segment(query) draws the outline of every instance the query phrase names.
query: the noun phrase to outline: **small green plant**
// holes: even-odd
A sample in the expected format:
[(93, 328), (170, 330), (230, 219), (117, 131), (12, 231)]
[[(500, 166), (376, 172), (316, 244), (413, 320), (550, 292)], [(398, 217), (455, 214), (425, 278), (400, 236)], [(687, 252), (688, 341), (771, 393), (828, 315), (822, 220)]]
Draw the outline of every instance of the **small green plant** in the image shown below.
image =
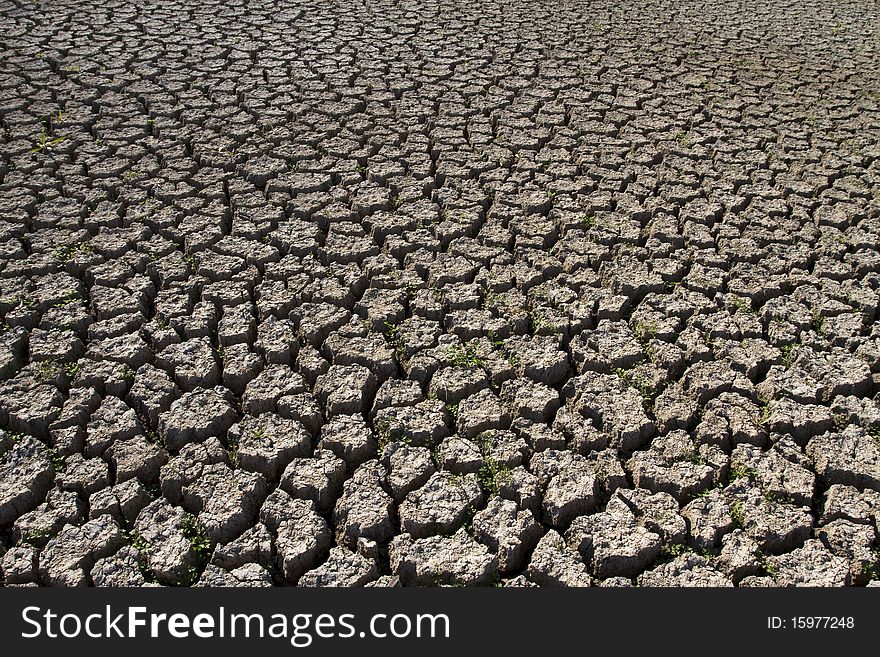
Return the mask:
[(756, 312), (753, 308), (750, 301), (742, 297), (734, 296), (730, 298), (730, 302), (733, 306), (735, 308), (735, 312), (740, 312), (752, 314), (756, 314)]
[(133, 549), (137, 551), (139, 557), (138, 562), (139, 569), (146, 582), (153, 583), (157, 581), (154, 574), (148, 564), (148, 559), (153, 549), (151, 544), (145, 539), (135, 530), (130, 531), (123, 529), (121, 532), (123, 538)]
[(406, 355), (406, 347), (403, 340), (399, 334), (400, 326), (385, 321), (383, 324), (384, 328), (383, 335), (388, 343), (394, 347), (395, 354), (401, 361), (405, 359)]
[(771, 413), (769, 403), (762, 403), (760, 407), (760, 414), (757, 423), (760, 426), (765, 428), (769, 426), (771, 418)]
[(60, 362), (56, 359), (35, 362), (34, 368), (37, 378), (44, 382), (53, 382), (63, 370)]
[(448, 573), (444, 571), (443, 567), (439, 564), (436, 564), (431, 571), (431, 583), (430, 585), (437, 588), (445, 586), (449, 586), (453, 588), (457, 588), (456, 584), (446, 584), (448, 577)]
[(180, 584), (183, 586), (191, 587), (197, 582), (200, 576), (200, 572), (197, 567), (192, 565), (187, 568), (186, 575), (183, 579)]
[(688, 451), (681, 455), (681, 457), (677, 459), (677, 462), (685, 462), (690, 463), (696, 465), (705, 465), (705, 460), (697, 449), (693, 449)]
[(481, 467), (478, 472), (478, 481), (480, 486), (488, 495), (496, 495), (504, 485), (509, 482), (511, 474), (510, 469), (498, 463), (493, 459), (487, 458)]
[(642, 398), (643, 404), (646, 410), (653, 414), (656, 399), (660, 391), (660, 389), (653, 386), (650, 381), (640, 374), (635, 374), (630, 377), (630, 385), (638, 391)]
[(637, 339), (640, 343), (645, 343), (657, 336), (657, 325), (653, 322), (635, 322), (634, 325), (633, 331)]
[(794, 352), (798, 345), (794, 344), (787, 344), (781, 347), (782, 358), (782, 362), (783, 366), (787, 368), (793, 363), (794, 357)]
[(849, 422), (848, 417), (845, 413), (835, 412), (832, 415), (832, 420), (833, 424), (836, 429), (841, 430), (848, 426)]
[(554, 538), (550, 546), (558, 552), (565, 553), (567, 548), (564, 541), (561, 537), (559, 538)]
[(620, 368), (616, 368), (612, 371), (619, 378), (638, 391), (642, 398), (644, 409), (653, 414), (655, 401), (661, 389), (656, 387), (642, 374)]
[(452, 347), (449, 351), (449, 359), (454, 367), (466, 368), (484, 365), (485, 361), (479, 356), (475, 345), (470, 344), (459, 347)]
[(94, 253), (94, 248), (91, 243), (87, 242), (80, 243), (57, 248), (53, 253), (54, 257), (62, 263), (66, 264), (80, 255), (90, 255)]
[(692, 549), (694, 553), (710, 561), (718, 558), (720, 556), (710, 549), (696, 547)]
[(490, 454), (490, 443), (488, 435), (484, 434), (479, 437), (479, 442), (483, 456), (483, 464), (479, 469), (477, 474), (478, 482), (482, 490), (491, 496), (497, 494), (501, 488), (509, 482), (511, 477), (511, 472), (510, 468), (499, 462)]
[(766, 491), (763, 495), (764, 499), (770, 502), (780, 503), (785, 504), (793, 504), (797, 501), (790, 495), (783, 493), (774, 492), (770, 491)]
[(454, 404), (446, 403), (445, 407), (453, 422), (456, 423), (458, 419), (459, 411), (459, 403)]
[(875, 548), (870, 551), (873, 557), (873, 561), (869, 563), (864, 563), (860, 564), (860, 573), (862, 577), (868, 581), (880, 580), (880, 548)]
[(874, 563), (861, 564), (860, 569), (860, 574), (868, 581), (873, 581), (880, 580), (880, 562), (875, 561)]
[(736, 501), (730, 507), (730, 515), (735, 527), (742, 529), (745, 524), (744, 508), (742, 502)]
[(25, 434), (18, 432), (7, 432), (7, 437), (14, 445), (20, 442), (25, 438)]
[(151, 427), (148, 418), (142, 412), (136, 412), (136, 415), (140, 424), (142, 432), (149, 442), (154, 443), (159, 442), (159, 438), (155, 431)]
[(647, 343), (644, 347), (644, 351), (648, 362), (655, 363), (658, 361), (659, 356), (658, 351), (655, 345), (651, 343)]
[(59, 301), (51, 305), (54, 308), (62, 308), (81, 299), (74, 293), (72, 293), (67, 295)]
[(50, 538), (53, 534), (47, 529), (28, 529), (23, 534), (21, 540), (24, 543), (36, 546), (36, 545), (44, 543), (46, 539)]
[(417, 284), (412, 281), (406, 281), (404, 287), (407, 298), (411, 300), (414, 299), (417, 293), (420, 288), (418, 284)]
[(130, 545), (145, 559), (153, 550), (152, 545), (135, 530), (128, 533), (128, 540)]
[(493, 293), (486, 289), (481, 289), (481, 296), (480, 309), (487, 309), (498, 305), (503, 302), (503, 298), (500, 294)]
[(189, 542), (196, 557), (201, 561), (208, 558), (212, 549), (211, 542), (204, 529), (199, 523), (197, 518), (193, 515), (185, 512), (181, 525), (182, 532)]
[(545, 329), (552, 331), (556, 331), (558, 327), (551, 321), (547, 318), (542, 310), (538, 308), (534, 308), (529, 311), (529, 314), (533, 330), (536, 332)]
[[(21, 307), (30, 308), (34, 305), (32, 297), (23, 293), (17, 293), (0, 299), (0, 303), (11, 308), (16, 308)], [(7, 322), (3, 322), (3, 330), (4, 332), (12, 328)]]
[(58, 451), (54, 449), (50, 449), (50, 461), (55, 472), (57, 473), (64, 472), (66, 465), (66, 457), (58, 453)]
[(134, 381), (135, 373), (133, 369), (126, 363), (121, 367), (120, 375), (123, 381), (130, 384)]
[(32, 153), (41, 153), (45, 150), (50, 148), (65, 141), (66, 137), (62, 136), (58, 137), (52, 137), (47, 134), (45, 127), (43, 127), (40, 138), (37, 142), (36, 141), (34, 147), (29, 151)]
[(772, 576), (776, 575), (777, 571), (777, 567), (772, 563), (766, 555), (761, 554), (758, 558), (758, 561), (761, 567), (768, 575)]
[(379, 455), (383, 454), (386, 448), (391, 444), (400, 443), (407, 445), (412, 445), (412, 437), (405, 434), (401, 434), (391, 429), (391, 424), (389, 420), (383, 419), (376, 423), (376, 430), (379, 437), (378, 439), (377, 450)]
[(238, 466), (239, 440), (230, 438), (228, 442), (228, 445), (226, 450), (229, 461), (230, 467), (235, 470)]
[(665, 544), (660, 551), (660, 558), (663, 560), (672, 560), (690, 551), (690, 550), (685, 544)]
[(498, 339), (494, 334), (490, 334), (489, 338), (493, 348), (503, 356), (513, 368), (518, 367), (521, 363), (520, 357), (509, 349), (503, 340)]
[(732, 481), (743, 478), (751, 478), (756, 474), (754, 469), (740, 464), (731, 465), (729, 479)]
[(397, 338), (400, 327), (387, 321), (383, 321), (384, 330), (383, 333), (386, 338), (389, 342), (394, 342)]

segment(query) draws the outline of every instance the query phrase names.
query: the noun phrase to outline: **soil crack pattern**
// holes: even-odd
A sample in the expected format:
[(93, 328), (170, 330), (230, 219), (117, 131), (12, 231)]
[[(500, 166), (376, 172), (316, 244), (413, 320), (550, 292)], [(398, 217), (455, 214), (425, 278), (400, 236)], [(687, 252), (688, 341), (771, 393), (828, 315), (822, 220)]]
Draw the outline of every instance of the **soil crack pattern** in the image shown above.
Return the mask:
[(4, 586), (879, 586), (880, 578), (880, 7), (865, 0), (774, 2), (558, 0), (156, 0), (0, 0), (0, 583)]

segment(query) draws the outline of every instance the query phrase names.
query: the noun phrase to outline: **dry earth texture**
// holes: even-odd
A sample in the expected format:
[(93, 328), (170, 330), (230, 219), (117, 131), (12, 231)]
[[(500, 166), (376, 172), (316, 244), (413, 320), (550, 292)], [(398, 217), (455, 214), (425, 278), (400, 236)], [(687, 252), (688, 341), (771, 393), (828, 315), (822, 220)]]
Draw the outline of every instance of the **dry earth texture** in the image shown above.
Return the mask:
[(875, 2), (552, 2), (501, 0), (458, 2), (29, 1), (0, 4), (0, 564), (3, 585), (440, 586), (834, 586), (878, 584), (880, 504), (880, 254), (880, 12)]

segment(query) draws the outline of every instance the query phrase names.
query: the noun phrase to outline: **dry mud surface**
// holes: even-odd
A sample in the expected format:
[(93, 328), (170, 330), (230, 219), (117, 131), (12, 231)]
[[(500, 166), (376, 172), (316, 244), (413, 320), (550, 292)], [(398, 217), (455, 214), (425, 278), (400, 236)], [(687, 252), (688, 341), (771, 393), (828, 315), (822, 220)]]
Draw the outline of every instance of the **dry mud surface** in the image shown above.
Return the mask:
[(192, 585), (833, 586), (878, 584), (880, 508), (880, 254), (880, 13), (872, 2), (432, 2), (4, 1), (0, 2), (0, 562), (3, 585)]

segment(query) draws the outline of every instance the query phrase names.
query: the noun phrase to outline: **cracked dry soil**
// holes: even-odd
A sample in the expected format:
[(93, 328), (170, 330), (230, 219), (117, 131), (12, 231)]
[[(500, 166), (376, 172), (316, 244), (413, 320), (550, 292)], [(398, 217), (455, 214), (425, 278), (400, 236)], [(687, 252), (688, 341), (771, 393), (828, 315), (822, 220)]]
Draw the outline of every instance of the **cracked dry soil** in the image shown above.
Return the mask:
[(876, 3), (668, 1), (293, 2), (1, 0), (0, 5), (0, 565), (3, 585), (392, 586), (396, 585), (685, 586), (878, 585), (880, 504), (880, 144), (880, 17)]

